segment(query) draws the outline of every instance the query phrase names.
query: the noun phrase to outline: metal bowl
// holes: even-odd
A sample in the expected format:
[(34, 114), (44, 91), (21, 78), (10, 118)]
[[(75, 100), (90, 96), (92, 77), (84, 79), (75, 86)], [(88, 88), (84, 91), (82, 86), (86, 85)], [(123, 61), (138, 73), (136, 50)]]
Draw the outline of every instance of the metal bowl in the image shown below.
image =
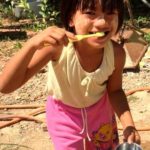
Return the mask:
[(117, 150), (142, 150), (141, 146), (135, 143), (130, 143), (132, 144), (127, 143), (123, 143), (123, 144), (118, 145), (116, 149)]

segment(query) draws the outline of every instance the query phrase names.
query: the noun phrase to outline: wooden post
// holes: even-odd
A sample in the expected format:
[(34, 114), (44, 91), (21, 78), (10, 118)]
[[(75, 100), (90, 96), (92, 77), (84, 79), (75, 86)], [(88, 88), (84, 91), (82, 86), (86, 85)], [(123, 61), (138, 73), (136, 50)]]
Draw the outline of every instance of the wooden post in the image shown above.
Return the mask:
[(132, 25), (134, 25), (134, 19), (132, 10), (130, 2), (130, 0), (124, 0), (125, 5), (126, 4), (129, 14), (131, 21)]

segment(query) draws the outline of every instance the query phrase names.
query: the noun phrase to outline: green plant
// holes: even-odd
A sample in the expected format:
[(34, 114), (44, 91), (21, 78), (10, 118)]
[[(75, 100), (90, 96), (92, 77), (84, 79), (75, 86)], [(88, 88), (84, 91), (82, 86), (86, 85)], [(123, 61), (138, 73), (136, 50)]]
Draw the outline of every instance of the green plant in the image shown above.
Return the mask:
[(27, 0), (20, 0), (18, 6), (24, 8), (26, 10), (30, 9), (30, 7), (28, 3), (27, 4)]
[(42, 20), (45, 24), (47, 16), (51, 13), (48, 11), (47, 0), (43, 0), (39, 5), (40, 9), (41, 9), (39, 13), (42, 17)]
[(48, 25), (47, 23), (43, 23), (39, 21), (38, 21), (31, 26), (29, 27), (31, 27), (33, 31), (37, 32), (46, 28)]
[(137, 22), (138, 24), (145, 23), (149, 20), (148, 19), (147, 17), (140, 16), (137, 18)]
[(150, 33), (148, 33), (144, 35), (145, 40), (149, 43), (150, 43)]
[(0, 28), (3, 24), (2, 23), (2, 17), (0, 15)]
[(18, 8), (19, 7), (23, 8), (23, 12), (25, 12), (22, 14), (25, 14), (25, 17), (28, 18), (36, 20), (37, 17), (33, 12), (30, 7), (29, 2), (28, 4), (27, 0), (20, 0), (18, 4)]
[(22, 45), (18, 40), (14, 45), (13, 49), (18, 49), (22, 48)]
[(10, 5), (4, 5), (0, 3), (0, 17), (3, 18), (8, 18), (8, 16), (12, 16), (12, 9)]
[(40, 12), (39, 12), (42, 17), (42, 19), (43, 23), (50, 22), (55, 24), (56, 21), (59, 14), (59, 11), (56, 10), (54, 5), (50, 5), (50, 3), (48, 6), (48, 0), (44, 0), (39, 4), (40, 10)]
[(53, 6), (49, 8), (50, 13), (49, 20), (51, 22), (55, 24), (57, 24), (59, 21), (59, 16), (60, 12), (54, 9), (56, 8)]

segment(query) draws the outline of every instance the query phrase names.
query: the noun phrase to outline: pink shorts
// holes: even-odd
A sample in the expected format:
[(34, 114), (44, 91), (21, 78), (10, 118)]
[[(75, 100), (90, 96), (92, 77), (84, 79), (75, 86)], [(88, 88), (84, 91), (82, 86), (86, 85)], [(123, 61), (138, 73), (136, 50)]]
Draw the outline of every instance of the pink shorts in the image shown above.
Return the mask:
[[(68, 106), (64, 104), (60, 101), (53, 99), (52, 97), (48, 97), (46, 108), (46, 114), (48, 131), (51, 138), (54, 144), (55, 150), (84, 150), (85, 146), (85, 145), (88, 147), (85, 149), (94, 150), (114, 150), (118, 143), (119, 142), (118, 137), (117, 127), (114, 113), (109, 103), (109, 101), (107, 93), (105, 93), (103, 97), (95, 104), (89, 107), (81, 109)], [(83, 142), (84, 138), (86, 142), (86, 144), (83, 144)]]

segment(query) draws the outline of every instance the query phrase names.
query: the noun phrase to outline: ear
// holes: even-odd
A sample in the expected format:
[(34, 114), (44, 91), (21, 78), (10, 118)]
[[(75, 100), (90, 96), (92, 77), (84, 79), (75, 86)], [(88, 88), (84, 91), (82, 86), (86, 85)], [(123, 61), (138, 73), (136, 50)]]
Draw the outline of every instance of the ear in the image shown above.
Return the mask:
[(74, 27), (74, 25), (73, 18), (71, 18), (69, 23), (69, 27)]

